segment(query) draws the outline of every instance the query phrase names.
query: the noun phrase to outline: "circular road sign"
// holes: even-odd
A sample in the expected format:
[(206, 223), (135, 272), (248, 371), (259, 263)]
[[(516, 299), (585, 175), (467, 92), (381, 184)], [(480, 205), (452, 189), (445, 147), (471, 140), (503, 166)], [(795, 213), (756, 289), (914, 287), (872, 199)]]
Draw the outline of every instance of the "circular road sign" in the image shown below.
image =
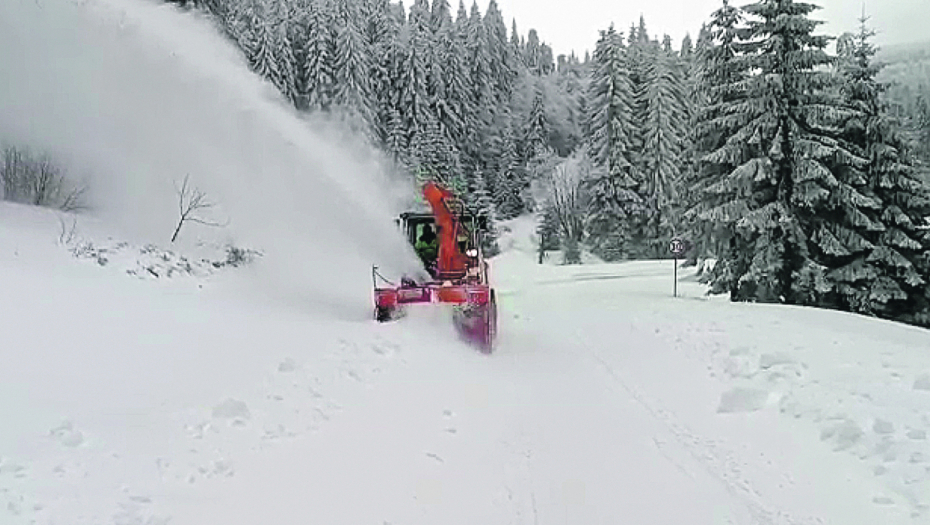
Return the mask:
[(669, 246), (669, 251), (676, 255), (679, 255), (685, 252), (685, 244), (682, 239), (675, 238), (670, 241)]

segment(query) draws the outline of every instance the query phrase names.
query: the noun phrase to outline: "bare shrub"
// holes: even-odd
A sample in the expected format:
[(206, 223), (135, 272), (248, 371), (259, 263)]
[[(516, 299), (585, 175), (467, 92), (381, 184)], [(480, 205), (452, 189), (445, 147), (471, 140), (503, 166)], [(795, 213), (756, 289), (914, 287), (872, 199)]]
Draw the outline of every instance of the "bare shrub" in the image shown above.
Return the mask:
[(571, 159), (560, 163), (544, 175), (542, 180), (547, 192), (545, 207), (552, 216), (553, 226), (557, 226), (566, 264), (581, 264), (581, 255), (580, 246), (584, 236), (584, 223), (586, 196), (580, 183), (590, 170), (590, 164), (583, 159), (577, 160)]
[(45, 153), (36, 154), (25, 148), (5, 146), (0, 157), (0, 185), (3, 191), (3, 200), (20, 203), (55, 208), (70, 212), (80, 211), (86, 207), (83, 198), (86, 191), (86, 186), (76, 184), (70, 180), (64, 168), (55, 162), (51, 156)]

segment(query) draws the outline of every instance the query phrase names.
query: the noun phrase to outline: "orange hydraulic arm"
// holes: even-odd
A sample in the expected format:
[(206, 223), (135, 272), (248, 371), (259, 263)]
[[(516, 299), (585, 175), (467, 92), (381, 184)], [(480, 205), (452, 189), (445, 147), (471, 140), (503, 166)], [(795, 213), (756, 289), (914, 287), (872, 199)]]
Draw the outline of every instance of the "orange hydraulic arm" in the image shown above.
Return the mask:
[(424, 196), (431, 206), (439, 231), (438, 271), (440, 277), (459, 277), (465, 274), (466, 268), (466, 258), (458, 249), (457, 241), (459, 222), (445, 202), (453, 198), (453, 194), (446, 189), (433, 182), (428, 182), (425, 186), (423, 192)]

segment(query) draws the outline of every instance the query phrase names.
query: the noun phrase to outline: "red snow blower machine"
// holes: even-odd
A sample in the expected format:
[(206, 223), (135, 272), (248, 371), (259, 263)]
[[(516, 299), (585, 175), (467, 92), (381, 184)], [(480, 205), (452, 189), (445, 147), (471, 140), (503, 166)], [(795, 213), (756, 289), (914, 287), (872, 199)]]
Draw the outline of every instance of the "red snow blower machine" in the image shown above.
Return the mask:
[(388, 322), (401, 317), (409, 304), (453, 304), (453, 321), (460, 334), (487, 354), (493, 351), (497, 329), (497, 309), (495, 292), (490, 284), (488, 263), (485, 259), (482, 247), (482, 239), (487, 230), (487, 217), (469, 211), (445, 188), (433, 182), (427, 182), (422, 192), (433, 212), (404, 212), (396, 221), (423, 261), (431, 279), (419, 283), (405, 275), (398, 286), (380, 274), (376, 265), (372, 269), (375, 308), (374, 317), (379, 322)]

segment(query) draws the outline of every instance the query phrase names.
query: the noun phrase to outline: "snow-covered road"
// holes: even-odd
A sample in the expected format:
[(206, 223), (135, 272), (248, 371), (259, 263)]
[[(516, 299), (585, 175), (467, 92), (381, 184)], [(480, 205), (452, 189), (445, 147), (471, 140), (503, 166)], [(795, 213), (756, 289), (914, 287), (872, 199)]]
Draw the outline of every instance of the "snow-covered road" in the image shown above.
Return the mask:
[(247, 275), (235, 269), (209, 278), (184, 276), (169, 280), (127, 275), (117, 252), (105, 268), (92, 260), (75, 260), (55, 242), (55, 219), (38, 211), (4, 207), (3, 242), (1, 283), (8, 299), (0, 310), (3, 367), (0, 374), (0, 524), (359, 524), (509, 523), (740, 524), (926, 524), (930, 451), (927, 446), (930, 360), (922, 346), (926, 331), (836, 313), (757, 305), (739, 305), (700, 296), (702, 289), (685, 270), (678, 299), (670, 297), (671, 262), (593, 264), (573, 268), (534, 264), (530, 247), (513, 242), (493, 264), (500, 294), (501, 334), (498, 351), (489, 357), (455, 340), (445, 311), (415, 311), (401, 322), (380, 326), (367, 319), (337, 320), (242, 294)]

